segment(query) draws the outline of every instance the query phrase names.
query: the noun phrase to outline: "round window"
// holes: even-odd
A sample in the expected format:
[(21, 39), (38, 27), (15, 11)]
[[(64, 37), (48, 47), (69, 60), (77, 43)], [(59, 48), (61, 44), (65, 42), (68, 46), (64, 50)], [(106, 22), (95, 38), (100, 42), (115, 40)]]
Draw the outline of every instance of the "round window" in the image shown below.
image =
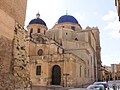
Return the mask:
[(43, 55), (43, 50), (41, 49), (38, 50), (38, 54), (39, 56)]

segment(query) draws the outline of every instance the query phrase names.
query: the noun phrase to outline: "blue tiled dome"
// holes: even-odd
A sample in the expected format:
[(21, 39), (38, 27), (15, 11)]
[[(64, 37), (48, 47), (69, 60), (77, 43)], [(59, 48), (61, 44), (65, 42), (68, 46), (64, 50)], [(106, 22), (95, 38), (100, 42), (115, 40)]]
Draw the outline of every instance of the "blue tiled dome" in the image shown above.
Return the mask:
[(78, 22), (73, 16), (69, 15), (64, 15), (60, 17), (58, 21), (58, 25), (60, 23), (66, 22), (70, 22), (78, 24)]
[(45, 26), (46, 26), (46, 24), (42, 19), (38, 18), (32, 20), (28, 23), (31, 24), (41, 24)]

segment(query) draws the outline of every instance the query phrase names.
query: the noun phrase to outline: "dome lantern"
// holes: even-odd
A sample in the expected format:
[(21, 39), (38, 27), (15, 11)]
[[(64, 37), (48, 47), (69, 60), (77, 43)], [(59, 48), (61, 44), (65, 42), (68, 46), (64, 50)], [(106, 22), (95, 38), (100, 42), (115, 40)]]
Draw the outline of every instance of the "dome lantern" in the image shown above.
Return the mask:
[(40, 18), (40, 16), (39, 11), (36, 15), (36, 18)]
[(40, 17), (39, 11), (36, 15), (36, 18), (31, 20), (29, 23), (29, 25), (32, 24), (40, 24), (46, 26), (46, 24)]

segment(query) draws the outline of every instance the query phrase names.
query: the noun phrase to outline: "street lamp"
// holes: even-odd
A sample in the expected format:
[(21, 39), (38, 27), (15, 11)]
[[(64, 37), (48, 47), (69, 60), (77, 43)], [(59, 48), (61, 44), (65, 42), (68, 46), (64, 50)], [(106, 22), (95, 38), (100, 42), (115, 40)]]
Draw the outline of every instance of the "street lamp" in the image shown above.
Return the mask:
[(68, 75), (70, 74), (66, 73), (62, 75), (65, 76), (66, 84), (66, 88), (67, 86), (67, 76), (70, 76)]
[(114, 81), (113, 88), (113, 90), (116, 90), (116, 87), (115, 76), (116, 69), (115, 64), (111, 64), (112, 72), (113, 76), (112, 76)]

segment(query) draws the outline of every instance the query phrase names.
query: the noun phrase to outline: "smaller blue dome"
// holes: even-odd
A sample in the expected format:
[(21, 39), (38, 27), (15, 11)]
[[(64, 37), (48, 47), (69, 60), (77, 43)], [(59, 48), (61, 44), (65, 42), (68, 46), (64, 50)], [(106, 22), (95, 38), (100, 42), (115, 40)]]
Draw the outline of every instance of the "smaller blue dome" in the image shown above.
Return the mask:
[(45, 26), (46, 26), (46, 24), (42, 19), (38, 18), (32, 20), (28, 23), (31, 24), (41, 24)]
[(64, 15), (60, 17), (58, 21), (58, 25), (60, 23), (66, 22), (70, 22), (78, 24), (78, 22), (73, 16), (69, 15)]

